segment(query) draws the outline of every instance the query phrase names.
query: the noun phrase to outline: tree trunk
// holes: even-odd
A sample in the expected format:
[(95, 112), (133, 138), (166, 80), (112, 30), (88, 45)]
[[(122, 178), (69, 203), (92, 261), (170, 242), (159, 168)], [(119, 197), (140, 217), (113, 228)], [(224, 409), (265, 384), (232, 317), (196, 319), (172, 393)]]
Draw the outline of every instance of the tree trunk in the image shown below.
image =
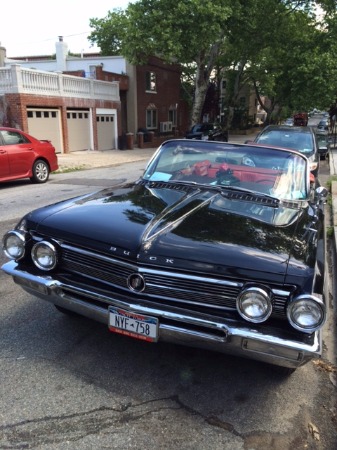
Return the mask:
[(198, 123), (202, 120), (201, 115), (207, 91), (208, 86), (208, 82), (204, 75), (204, 71), (199, 65), (196, 72), (195, 92), (192, 110), (191, 119), (191, 125)]
[(199, 123), (202, 119), (201, 115), (205, 100), (211, 73), (214, 68), (215, 63), (217, 56), (218, 58), (219, 50), (222, 41), (223, 35), (222, 35), (217, 43), (213, 44), (210, 49), (206, 54), (202, 52), (196, 62), (197, 66), (196, 72), (195, 87), (195, 92), (191, 115), (191, 123), (192, 127), (195, 123)]

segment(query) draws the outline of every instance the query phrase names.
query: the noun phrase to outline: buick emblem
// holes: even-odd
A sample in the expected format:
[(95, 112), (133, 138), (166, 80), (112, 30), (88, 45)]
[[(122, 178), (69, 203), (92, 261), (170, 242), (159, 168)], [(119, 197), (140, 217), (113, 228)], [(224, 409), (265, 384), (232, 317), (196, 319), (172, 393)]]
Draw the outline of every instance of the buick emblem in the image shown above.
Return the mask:
[(137, 273), (130, 275), (127, 280), (127, 285), (129, 289), (136, 292), (140, 292), (144, 291), (145, 287), (145, 281), (142, 275), (141, 275)]

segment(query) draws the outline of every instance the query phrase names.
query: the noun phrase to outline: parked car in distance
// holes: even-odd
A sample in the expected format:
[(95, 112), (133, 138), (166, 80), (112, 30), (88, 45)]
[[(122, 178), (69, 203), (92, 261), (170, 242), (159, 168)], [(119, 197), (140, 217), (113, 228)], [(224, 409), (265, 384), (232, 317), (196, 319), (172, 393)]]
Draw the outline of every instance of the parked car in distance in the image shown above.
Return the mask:
[(263, 145), (293, 149), (305, 155), (309, 159), (310, 165), (310, 169), (314, 176), (317, 178), (319, 170), (319, 159), (318, 148), (313, 129), (311, 127), (299, 126), (293, 126), (293, 127), (278, 125), (269, 125), (258, 134), (254, 140), (255, 143)]
[[(292, 150), (260, 146), (196, 140), (178, 139), (164, 142), (150, 160), (142, 177), (134, 182), (123, 184), (41, 208), (26, 215), (3, 239), (3, 249), (9, 260), (1, 267), (25, 291), (53, 304), (63, 313), (81, 315), (102, 323), (112, 332), (151, 343), (164, 341), (193, 346), (254, 359), (292, 371), (320, 355), (322, 350), (321, 332), (326, 319), (326, 309), (323, 286), (324, 276), (324, 203), (327, 193), (326, 188), (318, 187), (314, 196), (310, 187), (309, 159)], [(256, 161), (256, 166), (247, 165), (247, 161)]]
[(201, 124), (196, 124), (187, 132), (185, 137), (188, 139), (209, 140), (223, 141), (226, 142), (228, 141), (228, 132), (221, 129), (220, 124), (208, 123), (199, 123)]
[(317, 126), (317, 130), (326, 132), (327, 133), (328, 133), (329, 123), (329, 119), (325, 118), (327, 119), (324, 119), (320, 120)]
[(325, 159), (329, 156), (330, 144), (328, 135), (325, 133), (323, 133), (319, 132), (321, 133), (316, 133), (316, 136), (318, 148), (318, 152), (321, 159)]
[(49, 140), (40, 140), (33, 137), (27, 133), (17, 129), (5, 127), (0, 127), (0, 182), (9, 181), (24, 178), (29, 178), (36, 183), (43, 183), (48, 180), (50, 172), (54, 171), (58, 169), (58, 162), (56, 153), (54, 147)]
[(294, 124), (293, 118), (288, 118), (284, 121), (283, 125), (291, 126), (295, 125)]
[(302, 113), (298, 113), (293, 116), (293, 125), (296, 126), (307, 126), (309, 117), (307, 113), (301, 112)]

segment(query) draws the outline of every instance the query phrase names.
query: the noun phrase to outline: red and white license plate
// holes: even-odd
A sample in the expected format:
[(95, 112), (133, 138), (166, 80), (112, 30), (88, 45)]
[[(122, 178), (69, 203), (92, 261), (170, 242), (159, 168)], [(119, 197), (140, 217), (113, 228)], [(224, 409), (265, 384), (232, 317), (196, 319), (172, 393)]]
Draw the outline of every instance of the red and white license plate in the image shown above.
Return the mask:
[(110, 331), (150, 342), (156, 342), (158, 339), (158, 319), (154, 317), (148, 316), (127, 311), (123, 309), (115, 307), (109, 307), (109, 329)]

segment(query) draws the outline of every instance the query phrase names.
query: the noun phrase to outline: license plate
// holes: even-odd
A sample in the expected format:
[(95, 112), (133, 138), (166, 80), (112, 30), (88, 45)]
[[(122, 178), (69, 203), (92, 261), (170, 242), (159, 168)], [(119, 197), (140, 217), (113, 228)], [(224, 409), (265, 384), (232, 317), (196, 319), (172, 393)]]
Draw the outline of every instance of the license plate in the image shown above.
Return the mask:
[(130, 312), (117, 307), (109, 307), (109, 330), (113, 332), (149, 342), (156, 342), (158, 339), (158, 319), (154, 317), (144, 315)]

